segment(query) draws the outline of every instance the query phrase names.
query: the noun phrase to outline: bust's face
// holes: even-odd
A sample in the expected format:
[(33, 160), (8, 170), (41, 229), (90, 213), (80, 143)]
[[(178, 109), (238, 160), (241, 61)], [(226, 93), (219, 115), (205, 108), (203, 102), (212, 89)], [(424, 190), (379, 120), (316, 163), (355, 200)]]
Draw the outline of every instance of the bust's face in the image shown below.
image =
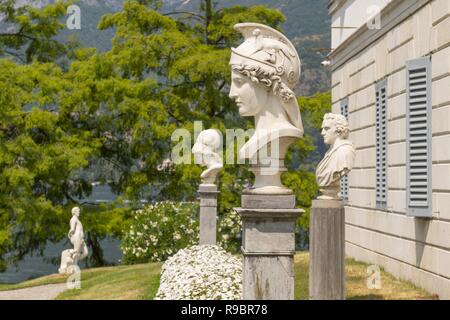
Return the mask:
[(337, 138), (338, 138), (338, 134), (336, 131), (336, 127), (333, 121), (328, 120), (324, 120), (322, 124), (322, 128), (321, 135), (323, 136), (324, 142), (325, 144), (329, 145), (333, 145)]
[(72, 210), (72, 214), (77, 216), (77, 218), (80, 214), (80, 210), (79, 207), (74, 207)]
[(254, 116), (258, 114), (261, 110), (264, 103), (264, 99), (267, 99), (267, 91), (260, 86), (254, 83), (247, 77), (233, 70), (232, 73), (232, 80), (229, 97), (234, 100), (238, 107), (241, 116)]
[(202, 141), (201, 137), (200, 139), (197, 139), (192, 149), (192, 153), (194, 154), (196, 164), (205, 164), (204, 161), (204, 154), (208, 152), (211, 152), (210, 148), (202, 142)]
[(217, 147), (220, 143), (220, 138), (217, 133), (212, 130), (206, 130), (201, 132), (197, 138), (195, 143), (192, 149), (192, 153), (194, 154), (196, 164), (204, 165), (208, 165), (214, 157), (216, 153), (215, 151)]

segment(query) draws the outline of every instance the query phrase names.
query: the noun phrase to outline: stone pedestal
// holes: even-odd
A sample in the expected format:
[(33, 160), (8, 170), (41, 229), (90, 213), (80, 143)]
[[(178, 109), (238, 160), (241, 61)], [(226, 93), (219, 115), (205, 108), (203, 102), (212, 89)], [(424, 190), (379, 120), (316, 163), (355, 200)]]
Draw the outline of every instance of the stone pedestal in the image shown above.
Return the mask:
[(204, 245), (208, 244), (212, 245), (216, 245), (217, 215), (217, 186), (213, 184), (201, 184), (198, 191), (200, 198), (200, 235), (199, 244)]
[(345, 210), (341, 200), (314, 200), (310, 212), (310, 261), (309, 284), (309, 295), (312, 300), (345, 300)]
[(242, 208), (235, 208), (242, 218), (243, 234), (242, 252), (244, 257), (243, 274), (243, 300), (294, 300), (294, 270), (295, 236), (296, 221), (303, 210), (295, 208), (295, 195), (257, 195), (243, 193), (242, 198)]

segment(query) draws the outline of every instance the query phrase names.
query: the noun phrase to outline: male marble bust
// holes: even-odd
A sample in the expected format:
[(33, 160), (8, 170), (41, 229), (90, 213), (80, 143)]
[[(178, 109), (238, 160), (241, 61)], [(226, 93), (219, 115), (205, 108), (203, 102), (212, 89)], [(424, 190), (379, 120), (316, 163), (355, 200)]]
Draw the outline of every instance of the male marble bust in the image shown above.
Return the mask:
[(221, 141), (221, 136), (217, 130), (213, 129), (208, 129), (200, 132), (194, 145), (192, 151), (195, 157), (195, 163), (207, 166), (206, 170), (202, 172), (201, 177), (203, 184), (214, 184), (216, 177), (218, 173), (223, 167), (223, 162), (218, 152), (222, 144)]
[(338, 193), (340, 189), (340, 179), (350, 171), (353, 167), (355, 156), (355, 150), (353, 144), (348, 140), (349, 132), (348, 122), (343, 115), (329, 113), (324, 116), (321, 133), (324, 139), (325, 144), (330, 145), (329, 149), (322, 160), (319, 164), (316, 171), (316, 179), (319, 185), (322, 195), (318, 199), (338, 199)]

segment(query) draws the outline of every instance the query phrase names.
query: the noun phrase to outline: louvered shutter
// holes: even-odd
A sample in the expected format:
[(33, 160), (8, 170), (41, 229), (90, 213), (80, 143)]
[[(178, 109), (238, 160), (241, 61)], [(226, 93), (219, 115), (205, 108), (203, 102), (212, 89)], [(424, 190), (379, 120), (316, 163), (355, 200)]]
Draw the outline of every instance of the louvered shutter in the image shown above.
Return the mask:
[(376, 206), (380, 209), (385, 209), (387, 204), (387, 193), (388, 189), (387, 178), (387, 126), (387, 94), (386, 96), (387, 81), (383, 80), (377, 84), (376, 89)]
[[(347, 201), (348, 201), (348, 188), (349, 190), (348, 176), (346, 175), (341, 178), (341, 196), (342, 200)], [(342, 115), (348, 119), (349, 114), (348, 111), (348, 98), (341, 100), (341, 115)]]
[(430, 58), (423, 58), (407, 62), (407, 112), (406, 119), (407, 141), (407, 167), (406, 172), (407, 182), (407, 214), (412, 216), (421, 217), (432, 217), (432, 184), (431, 179), (432, 157), (431, 146), (432, 142), (431, 117), (432, 113), (431, 86), (431, 62)]

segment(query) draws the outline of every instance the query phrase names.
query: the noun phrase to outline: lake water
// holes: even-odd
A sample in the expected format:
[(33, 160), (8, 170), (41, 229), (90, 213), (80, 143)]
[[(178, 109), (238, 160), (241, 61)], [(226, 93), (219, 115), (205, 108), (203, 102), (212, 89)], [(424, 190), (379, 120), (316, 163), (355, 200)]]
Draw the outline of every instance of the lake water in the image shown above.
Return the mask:
[[(17, 266), (11, 266), (4, 272), (0, 274), (0, 283), (16, 283), (35, 278), (59, 272), (58, 271), (60, 258), (62, 250), (72, 248), (72, 247), (68, 239), (56, 244), (48, 243), (44, 252), (43, 256), (27, 255), (23, 260), (19, 262)], [(101, 246), (103, 249), (104, 257), (109, 263), (118, 264), (122, 256), (119, 239), (105, 239), (100, 242)], [(112, 200), (116, 197), (111, 192), (108, 186), (95, 186), (90, 197), (86, 200), (90, 202), (103, 202)], [(80, 262), (80, 268), (86, 267), (85, 262)], [(56, 264), (50, 262), (49, 259), (54, 259), (59, 262)], [(67, 227), (69, 230), (69, 221), (67, 221)], [(83, 220), (81, 214), (81, 221)]]
[[(35, 278), (55, 273), (58, 273), (59, 264), (61, 253), (63, 250), (71, 248), (71, 245), (69, 241), (61, 241), (60, 243), (54, 244), (49, 243), (46, 248), (43, 256), (39, 256), (27, 255), (23, 260), (18, 263), (17, 267), (13, 266), (9, 267), (6, 271), (0, 274), (0, 283), (16, 283)], [(105, 258), (109, 263), (119, 264), (122, 254), (119, 246), (120, 242), (116, 239), (107, 239), (100, 242), (103, 249)], [(55, 258), (58, 264), (53, 264), (47, 260)], [(81, 269), (86, 267), (85, 263), (82, 261), (79, 265)]]

